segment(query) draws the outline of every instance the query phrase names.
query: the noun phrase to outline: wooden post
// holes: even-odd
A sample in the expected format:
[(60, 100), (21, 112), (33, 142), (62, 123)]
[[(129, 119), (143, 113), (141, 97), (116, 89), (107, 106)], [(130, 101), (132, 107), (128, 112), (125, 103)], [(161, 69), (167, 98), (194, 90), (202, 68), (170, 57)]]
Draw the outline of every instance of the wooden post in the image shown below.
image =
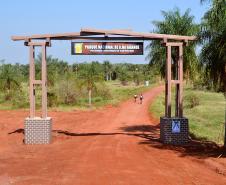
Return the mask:
[(168, 71), (167, 66), (168, 50), (168, 48), (166, 45), (166, 59), (165, 74), (165, 117), (168, 117), (168, 109), (167, 105), (168, 95), (168, 90), (167, 75)]
[(42, 46), (42, 80), (41, 78), (42, 84), (42, 118), (46, 118), (47, 116), (47, 77), (46, 62), (46, 44), (45, 44), (43, 45)]
[(35, 47), (32, 45), (30, 45), (29, 48), (30, 52), (29, 50), (29, 63), (30, 67), (29, 72), (29, 89), (30, 105), (30, 118), (34, 118), (35, 116), (35, 90), (33, 82), (35, 78), (35, 65), (34, 61), (35, 55), (35, 50), (34, 52)]
[(166, 77), (166, 88), (167, 86), (166, 91), (166, 117), (170, 117), (169, 118), (171, 117), (171, 45), (167, 45), (167, 63), (166, 70), (167, 68), (166, 72), (167, 70)]
[[(179, 115), (179, 105), (180, 107), (179, 102), (179, 92), (180, 86), (179, 88), (179, 84), (180, 83), (175, 83), (175, 117), (178, 117)], [(180, 74), (179, 66), (180, 60), (179, 51), (179, 47), (176, 48), (177, 50), (176, 49), (177, 53), (177, 59), (175, 67), (176, 68), (175, 72), (176, 70), (175, 80), (178, 82), (179, 82), (179, 72)]]
[(183, 45), (180, 45), (179, 48), (179, 117), (181, 117), (182, 119), (183, 115)]

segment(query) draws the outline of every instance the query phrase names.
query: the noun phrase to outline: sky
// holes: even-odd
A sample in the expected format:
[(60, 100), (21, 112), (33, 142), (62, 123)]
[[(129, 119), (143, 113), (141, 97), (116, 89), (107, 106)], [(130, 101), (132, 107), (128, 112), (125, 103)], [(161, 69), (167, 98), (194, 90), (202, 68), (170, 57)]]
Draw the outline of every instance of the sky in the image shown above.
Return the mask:
[[(182, 13), (189, 8), (191, 9), (191, 15), (195, 15), (195, 22), (200, 23), (201, 18), (208, 9), (208, 5), (201, 5), (199, 0), (116, 0), (35, 0), (1, 0), (0, 23), (0, 60), (4, 59), (6, 63), (20, 63), (24, 64), (28, 63), (28, 47), (25, 47), (22, 41), (18, 41), (16, 42), (11, 40), (11, 35), (26, 35), (52, 33), (79, 32), (81, 28), (112, 29), (131, 29), (137, 32), (151, 32), (154, 28), (152, 24), (152, 21), (164, 19), (162, 18), (161, 11), (168, 11), (174, 9), (175, 7), (179, 7)], [(52, 47), (47, 49), (47, 54), (69, 62), (70, 64), (78, 62), (102, 61), (107, 60), (116, 63), (120, 62), (141, 63), (149, 63), (145, 59), (147, 52), (145, 51), (143, 56), (79, 56), (71, 55), (71, 41), (52, 41)]]

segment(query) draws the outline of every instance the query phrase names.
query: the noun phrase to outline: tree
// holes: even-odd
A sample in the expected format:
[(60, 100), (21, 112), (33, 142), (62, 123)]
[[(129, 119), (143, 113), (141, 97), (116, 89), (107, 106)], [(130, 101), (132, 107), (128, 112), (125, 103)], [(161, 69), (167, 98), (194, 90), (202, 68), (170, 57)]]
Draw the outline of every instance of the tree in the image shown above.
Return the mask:
[[(153, 23), (155, 27), (154, 33), (155, 32), (162, 34), (164, 34), (189, 35), (187, 36), (195, 35), (198, 33), (199, 29), (199, 25), (195, 24), (194, 21), (194, 16), (190, 15), (190, 9), (186, 10), (184, 14), (182, 15), (181, 14), (180, 9), (176, 8), (172, 11), (167, 12), (163, 11), (162, 10), (162, 14), (165, 20), (161, 21), (154, 21)], [(146, 58), (150, 61), (149, 64), (153, 66), (157, 66), (158, 70), (160, 70), (160, 73), (164, 78), (165, 74), (166, 52), (166, 51), (165, 47), (161, 46), (161, 45), (160, 41), (153, 41), (147, 46), (147, 50), (150, 50), (148, 55)], [(198, 60), (195, 51), (195, 43), (189, 43), (189, 46), (185, 47), (184, 52), (184, 70), (186, 79), (193, 79), (195, 76), (197, 69), (198, 64)], [(177, 52), (178, 52), (176, 48), (172, 48), (172, 57), (173, 63), (175, 63), (177, 59)]]
[[(72, 72), (72, 69), (65, 72), (65, 74), (59, 79), (58, 86), (58, 93), (59, 99), (63, 100), (64, 103), (70, 105), (68, 104), (73, 104), (77, 102), (79, 95), (79, 89), (78, 85), (79, 83), (76, 77), (75, 73)], [(51, 95), (54, 96), (54, 94)], [(63, 88), (63, 92), (62, 90)], [(52, 98), (54, 98), (53, 96)]]
[(119, 79), (122, 85), (127, 85), (127, 83), (130, 79), (131, 78), (129, 72), (128, 67), (126, 65), (118, 64), (116, 69), (118, 76)]
[(5, 93), (5, 100), (11, 100), (12, 96), (14, 90), (19, 90), (20, 88), (20, 81), (19, 72), (18, 72), (16, 67), (10, 64), (5, 64), (3, 62), (0, 68), (0, 84), (1, 88)]
[[(69, 68), (69, 67), (68, 63), (63, 61), (64, 60), (59, 60), (58, 58), (54, 58), (50, 55), (46, 57), (47, 67), (47, 76), (48, 80), (47, 81), (49, 86), (54, 86), (54, 85), (58, 78), (58, 76), (61, 76), (68, 72)], [(36, 75), (36, 79), (41, 79), (41, 70), (42, 58), (42, 54), (40, 53), (35, 60)]]
[(202, 21), (202, 27), (201, 31), (199, 35), (199, 39), (203, 46), (201, 54), (201, 62), (205, 69), (206, 73), (206, 78), (213, 82), (214, 89), (218, 91), (223, 91), (226, 96), (226, 0), (212, 0), (212, 7), (205, 14)]
[(83, 64), (82, 68), (84, 69), (80, 70), (79, 77), (82, 81), (82, 83), (80, 83), (86, 87), (88, 91), (89, 105), (90, 107), (92, 104), (92, 92), (93, 90), (96, 86), (96, 82), (102, 81), (103, 79), (101, 74), (100, 67), (98, 62), (93, 62), (90, 64)]
[(105, 78), (106, 81), (111, 80), (112, 70), (112, 66), (109, 61), (105, 61), (104, 60), (103, 65), (104, 70)]
[(159, 77), (159, 72), (156, 68), (156, 66), (151, 66), (147, 64), (144, 64), (141, 69), (143, 74), (144, 81), (148, 81), (152, 83), (155, 83), (157, 80), (156, 81), (157, 77)]

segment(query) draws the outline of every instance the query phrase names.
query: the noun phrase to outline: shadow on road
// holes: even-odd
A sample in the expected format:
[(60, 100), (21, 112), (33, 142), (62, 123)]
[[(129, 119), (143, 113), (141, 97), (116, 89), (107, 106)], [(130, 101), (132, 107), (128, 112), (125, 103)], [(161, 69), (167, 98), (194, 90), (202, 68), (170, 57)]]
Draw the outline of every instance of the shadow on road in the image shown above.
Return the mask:
[(21, 129), (18, 129), (14, 131), (8, 133), (9, 135), (17, 133), (23, 133), (24, 135), (24, 129), (20, 128)]
[[(151, 125), (147, 124), (139, 125), (133, 124), (135, 125), (121, 127), (118, 129), (122, 131), (121, 132), (103, 133), (99, 132), (83, 133), (73, 133), (68, 131), (60, 130), (52, 130), (53, 134), (62, 134), (66, 136), (72, 137), (77, 136), (77, 137), (90, 136), (102, 136), (121, 135), (125, 135), (139, 137), (143, 139), (143, 140), (138, 143), (141, 145), (147, 145), (151, 147), (157, 148), (161, 150), (170, 150), (175, 151), (180, 154), (181, 157), (190, 156), (194, 156), (199, 158), (216, 157), (226, 157), (226, 152), (224, 148), (211, 141), (204, 141), (200, 139), (190, 139), (190, 142), (182, 146), (178, 146), (168, 145), (162, 143), (161, 144), (159, 132), (160, 134), (160, 129), (159, 125)], [(21, 128), (7, 134), (9, 134), (9, 135), (17, 133), (21, 133), (24, 134), (24, 129)]]
[(131, 126), (123, 127), (121, 129), (126, 132), (144, 132), (144, 133), (140, 135), (135, 135), (144, 138), (144, 140), (140, 142), (139, 143), (139, 144), (144, 145), (148, 145), (148, 146), (157, 148), (163, 150), (171, 150), (175, 151), (179, 153), (181, 157), (188, 156), (194, 156), (200, 158), (213, 157), (217, 157), (221, 156), (222, 157), (226, 157), (226, 152), (224, 148), (219, 146), (215, 142), (202, 140), (202, 138), (197, 138), (191, 137), (189, 143), (188, 143), (182, 146), (178, 146), (168, 145), (162, 143), (161, 144), (159, 132), (160, 134), (160, 126), (158, 125), (154, 126), (150, 125), (135, 125)]

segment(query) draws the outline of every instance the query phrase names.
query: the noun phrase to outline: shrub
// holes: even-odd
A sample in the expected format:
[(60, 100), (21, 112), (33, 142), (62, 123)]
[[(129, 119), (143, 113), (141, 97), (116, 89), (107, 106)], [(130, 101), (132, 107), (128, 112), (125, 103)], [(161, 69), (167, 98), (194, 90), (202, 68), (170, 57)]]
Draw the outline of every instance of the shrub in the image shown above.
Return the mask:
[(126, 85), (128, 85), (128, 82), (130, 79), (131, 78), (128, 72), (129, 71), (127, 71), (124, 69), (120, 69), (119, 74), (119, 79), (121, 83), (121, 84), (125, 86)]
[(11, 101), (14, 108), (24, 108), (29, 107), (29, 104), (28, 91), (25, 90), (27, 89), (24, 89), (16, 91), (12, 94), (12, 99)]
[(57, 96), (55, 92), (47, 92), (47, 95), (48, 99), (47, 97), (48, 103), (48, 107), (58, 106), (56, 105), (58, 105)]
[(96, 85), (93, 91), (93, 97), (100, 97), (105, 100), (107, 99), (111, 99), (112, 98), (110, 90), (106, 84), (104, 83), (98, 82), (100, 83), (96, 83)]
[(187, 106), (189, 108), (193, 108), (199, 105), (200, 105), (200, 98), (194, 93), (192, 93), (185, 96), (186, 107)]
[[(56, 84), (56, 86), (53, 91), (55, 94), (52, 98), (56, 100), (57, 98), (57, 103), (62, 104), (72, 105), (76, 103), (79, 96), (79, 89), (77, 85), (76, 80), (70, 79), (63, 79), (59, 81), (60, 82)], [(57, 97), (54, 97), (55, 96)]]
[(94, 99), (93, 97), (93, 102), (99, 102), (103, 101), (103, 98), (101, 97), (95, 97)]

